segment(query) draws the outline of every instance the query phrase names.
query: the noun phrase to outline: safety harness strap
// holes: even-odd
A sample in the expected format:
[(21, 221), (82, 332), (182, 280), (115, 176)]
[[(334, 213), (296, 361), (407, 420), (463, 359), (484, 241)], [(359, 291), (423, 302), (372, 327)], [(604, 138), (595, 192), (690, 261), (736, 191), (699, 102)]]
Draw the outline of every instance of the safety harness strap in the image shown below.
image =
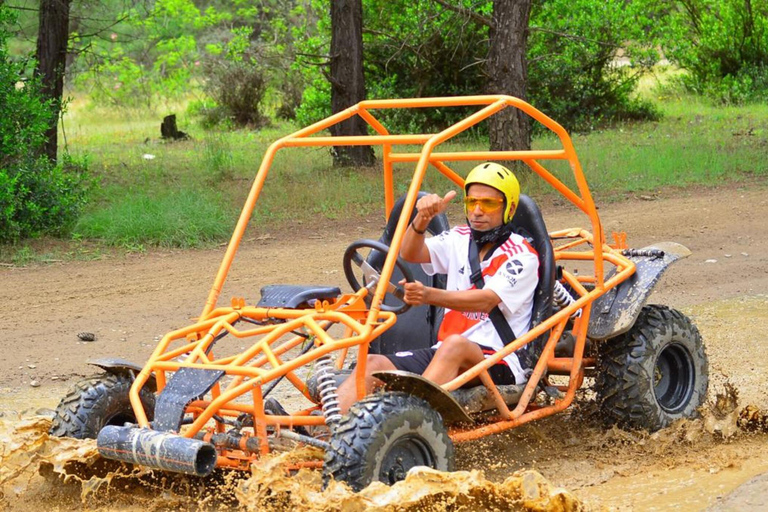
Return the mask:
[[(488, 314), (496, 330), (505, 346), (514, 341), (517, 337), (506, 320), (498, 305)], [(470, 279), (477, 289), (483, 289), (485, 283), (480, 265), (479, 253), (477, 244), (470, 236), (469, 245), (469, 252), (468, 256), (471, 272)], [(493, 254), (498, 246), (499, 246), (507, 240), (503, 240), (502, 242), (496, 245), (486, 254), (486, 258)]]

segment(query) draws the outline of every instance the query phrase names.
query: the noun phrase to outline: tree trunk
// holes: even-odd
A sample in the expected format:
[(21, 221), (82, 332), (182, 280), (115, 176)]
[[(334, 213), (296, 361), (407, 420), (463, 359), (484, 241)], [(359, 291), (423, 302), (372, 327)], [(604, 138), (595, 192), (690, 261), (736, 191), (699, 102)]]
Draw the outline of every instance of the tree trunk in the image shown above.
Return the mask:
[[(527, 68), (526, 56), (529, 18), (532, 0), (493, 0), (493, 24), (490, 31), (490, 45), (487, 64), (487, 71), (489, 76), (488, 93), (493, 94), (506, 94), (526, 100)], [(518, 109), (508, 108), (490, 117), (490, 150), (529, 150), (531, 145), (530, 126), (530, 118)], [(519, 170), (521, 165), (515, 165)]]
[[(331, 0), (331, 21), (332, 27), (330, 71), (331, 95), (331, 107), (334, 114), (343, 110), (365, 99), (366, 95), (363, 70), (362, 16), (362, 0)], [(334, 165), (345, 165), (369, 166), (375, 163), (373, 149), (369, 146), (336, 146), (334, 153)], [(367, 123), (357, 115), (331, 127), (330, 131), (333, 136), (360, 135), (367, 135)]]
[(72, 0), (40, 0), (39, 25), (36, 54), (37, 62), (36, 75), (41, 78), (43, 95), (51, 100), (56, 114), (53, 119), (52, 124), (45, 133), (47, 139), (43, 150), (45, 155), (52, 161), (56, 161), (57, 155), (58, 120), (62, 102), (64, 77), (66, 66), (70, 5)]

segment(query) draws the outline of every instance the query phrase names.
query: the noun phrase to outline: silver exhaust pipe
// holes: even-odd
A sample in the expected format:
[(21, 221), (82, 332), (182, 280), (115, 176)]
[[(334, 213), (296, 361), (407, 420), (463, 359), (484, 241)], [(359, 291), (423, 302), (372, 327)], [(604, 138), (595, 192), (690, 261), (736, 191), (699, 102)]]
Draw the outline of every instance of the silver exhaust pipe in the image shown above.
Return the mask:
[(208, 476), (216, 466), (217, 452), (212, 444), (200, 440), (183, 437), (177, 434), (132, 427), (109, 426), (103, 427), (97, 438), (97, 449), (103, 457), (161, 470), (201, 476)]

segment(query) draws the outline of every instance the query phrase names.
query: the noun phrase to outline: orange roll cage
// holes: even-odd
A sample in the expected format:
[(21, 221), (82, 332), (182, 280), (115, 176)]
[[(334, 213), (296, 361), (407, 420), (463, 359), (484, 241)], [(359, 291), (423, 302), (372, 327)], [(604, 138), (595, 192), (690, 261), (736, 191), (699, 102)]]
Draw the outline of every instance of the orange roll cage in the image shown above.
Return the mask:
[[(449, 180), (462, 188), (465, 180), (445, 163), (455, 161), (520, 160), (589, 218), (591, 231), (575, 227), (550, 233), (558, 263), (593, 261), (592, 275), (563, 271), (563, 279), (577, 293), (576, 302), (556, 313), (501, 350), (442, 387), (451, 392), (478, 376), (495, 397), (499, 416), (490, 423), (451, 429), (451, 438), (458, 442), (474, 439), (559, 412), (570, 405), (583, 380), (585, 368), (594, 365), (594, 360), (583, 357), (592, 301), (631, 276), (636, 268), (618, 249), (606, 244), (598, 214), (570, 137), (563, 127), (524, 101), (505, 95), (479, 96), (365, 101), (273, 142), (266, 151), (197, 323), (165, 334), (131, 388), (130, 397), (140, 427), (150, 426), (138, 394), (154, 373), (159, 391), (167, 384), (167, 374), (183, 367), (223, 370), (232, 380), (224, 386), (218, 383), (211, 389), (211, 400), (198, 400), (187, 406), (195, 421), (181, 435), (194, 438), (214, 419), (217, 433), (226, 427), (218, 418), (252, 414), (262, 454), (269, 452), (266, 426), (323, 425), (324, 417), (308, 415), (316, 406), (289, 416), (273, 416), (265, 414), (261, 387), (283, 375), (308, 399), (306, 386), (295, 370), (327, 354), (338, 352), (337, 367), (342, 367), (349, 348), (358, 347), (358, 365), (364, 370), (369, 343), (397, 322), (394, 314), (380, 309), (418, 193), (430, 164)], [(367, 289), (316, 304), (314, 309), (271, 309), (249, 306), (241, 299), (234, 299), (230, 307), (217, 307), (219, 296), (276, 154), (283, 148), (356, 145), (382, 146), (385, 215), (389, 217), (394, 204), (393, 163), (416, 162), (405, 201), (379, 281), (366, 306)], [(483, 151), (438, 151), (440, 145), (506, 108), (518, 108), (557, 136), (562, 148), (547, 150)], [(510, 411), (486, 371), (495, 363), (548, 331), (548, 341), (517, 406)], [(392, 135), (373, 114), (376, 110), (455, 107), (477, 106), (479, 110), (436, 134)], [(532, 403), (537, 386), (546, 373), (568, 375), (564, 396), (545, 406)], [(328, 137), (317, 134), (356, 115), (366, 121), (376, 135)], [(215, 338), (225, 332), (237, 338), (255, 339), (252, 344), (236, 355), (218, 359), (211, 353)], [(573, 358), (556, 358), (553, 351), (573, 314), (580, 309), (582, 314), (573, 320), (571, 332), (577, 342)], [(576, 191), (567, 186), (541, 164), (549, 160), (567, 160), (576, 182)], [(229, 450), (219, 457), (219, 466), (242, 467), (258, 455)], [(314, 348), (292, 359), (283, 356), (306, 341), (304, 337), (283, 338), (301, 328), (309, 335)], [(240, 319), (273, 322), (242, 331), (233, 325)], [(344, 325), (344, 336), (336, 339), (328, 333), (329, 325)], [(395, 146), (420, 145), (422, 149), (416, 153), (394, 152)], [(355, 383), (359, 399), (366, 394), (361, 370)], [(235, 400), (249, 393), (253, 397), (248, 403)], [(606, 262), (615, 270), (606, 279)]]

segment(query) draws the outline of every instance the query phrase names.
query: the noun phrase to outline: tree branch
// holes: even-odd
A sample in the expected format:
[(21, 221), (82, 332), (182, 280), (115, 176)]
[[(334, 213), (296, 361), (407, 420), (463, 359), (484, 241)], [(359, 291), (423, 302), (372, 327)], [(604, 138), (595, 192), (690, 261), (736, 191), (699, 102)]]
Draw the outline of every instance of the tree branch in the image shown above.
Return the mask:
[(24, 11), (26, 11), (38, 13), (40, 9), (36, 8), (32, 8), (20, 6), (6, 5), (5, 7), (9, 9)]
[(568, 39), (585, 42), (594, 43), (603, 46), (611, 48), (618, 46), (616, 44), (595, 40), (552, 30), (534, 26), (529, 26), (528, 30), (532, 32), (540, 32), (559, 36)]
[(455, 5), (445, 0), (431, 0), (449, 10), (460, 14), (475, 21), (476, 22), (482, 25), (488, 26), (489, 28), (494, 29), (495, 25), (492, 19), (479, 14), (471, 9), (467, 9), (463, 7)]
[[(96, 31), (89, 34), (79, 34), (80, 37), (87, 38), (94, 37), (102, 33), (124, 21), (129, 18), (129, 15), (126, 15), (114, 21), (110, 24), (99, 28)], [(79, 19), (85, 19), (90, 21), (94, 20), (87, 18), (81, 18)]]

